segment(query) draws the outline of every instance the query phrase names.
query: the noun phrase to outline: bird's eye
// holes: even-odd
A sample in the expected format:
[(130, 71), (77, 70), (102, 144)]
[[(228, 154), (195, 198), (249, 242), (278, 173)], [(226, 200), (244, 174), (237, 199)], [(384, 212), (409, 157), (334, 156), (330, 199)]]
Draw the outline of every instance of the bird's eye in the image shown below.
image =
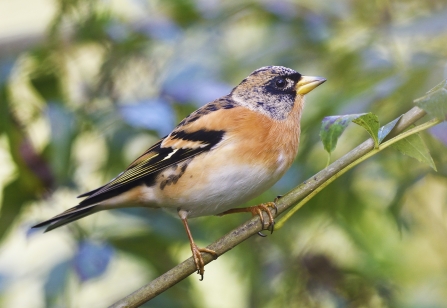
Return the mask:
[(285, 79), (281, 78), (280, 78), (276, 80), (275, 85), (279, 88), (284, 88), (286, 85), (287, 84)]

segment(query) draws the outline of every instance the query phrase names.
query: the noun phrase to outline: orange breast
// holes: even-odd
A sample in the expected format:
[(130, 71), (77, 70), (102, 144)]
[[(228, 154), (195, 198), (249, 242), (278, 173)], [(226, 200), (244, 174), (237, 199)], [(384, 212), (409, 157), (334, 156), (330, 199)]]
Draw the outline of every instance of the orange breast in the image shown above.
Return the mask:
[[(239, 107), (228, 110), (220, 110), (208, 115), (206, 119), (208, 123), (208, 129), (220, 130), (223, 126), (227, 128), (224, 144), (231, 143), (238, 146), (233, 157), (227, 159), (239, 161), (244, 164), (260, 164), (265, 166), (273, 171), (280, 167), (288, 169), (292, 163), (297, 153), (298, 149), (300, 133), (300, 121), (303, 104), (303, 99), (300, 95), (297, 99), (291, 112), (287, 118), (281, 121), (275, 120), (267, 116), (243, 107)], [(193, 130), (197, 128), (192, 125)]]

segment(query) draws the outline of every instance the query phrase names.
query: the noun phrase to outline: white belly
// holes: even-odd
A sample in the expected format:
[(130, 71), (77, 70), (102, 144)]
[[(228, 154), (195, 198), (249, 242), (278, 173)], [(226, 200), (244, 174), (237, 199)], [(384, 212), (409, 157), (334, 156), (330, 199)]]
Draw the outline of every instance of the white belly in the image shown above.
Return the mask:
[[(229, 164), (217, 169), (215, 165), (211, 167), (202, 160), (201, 170), (196, 166), (193, 158), (191, 163), (187, 168), (185, 173), (181, 176), (175, 184), (169, 185), (160, 190), (160, 186), (150, 187), (146, 187), (146, 202), (148, 206), (154, 206), (177, 212), (181, 209), (188, 211), (188, 217), (194, 217), (219, 214), (231, 208), (237, 207), (262, 193), (273, 185), (284, 173), (286, 168), (279, 162), (280, 167), (273, 172), (258, 166), (254, 166)], [(169, 171), (167, 171), (165, 176), (169, 175)]]
[(209, 184), (204, 187), (191, 187), (191, 193), (176, 200), (181, 208), (189, 211), (188, 217), (193, 217), (218, 214), (231, 208), (236, 207), (260, 194), (272, 186), (278, 179), (272, 174), (270, 174), (260, 168), (255, 169), (254, 167), (241, 166), (237, 168), (225, 168), (218, 172), (213, 173), (208, 176)]

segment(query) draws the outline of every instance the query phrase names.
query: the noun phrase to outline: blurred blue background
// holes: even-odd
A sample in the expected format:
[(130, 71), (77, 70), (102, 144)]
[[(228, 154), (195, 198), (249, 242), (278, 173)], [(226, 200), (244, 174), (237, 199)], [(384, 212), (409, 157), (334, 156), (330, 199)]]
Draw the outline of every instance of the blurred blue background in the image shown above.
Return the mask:
[[(270, 190), (248, 204), (274, 200), (326, 166), (326, 156), (318, 136), (323, 116), (374, 111), (383, 125), (413, 107), (412, 101), (447, 77), (447, 4), (444, 0), (314, 1), (122, 0), (97, 1), (87, 0), (1, 1), (0, 7), (0, 307), (106, 307), (191, 256), (188, 242), (180, 220), (161, 211), (141, 209), (116, 210), (100, 213), (46, 234), (29, 227), (77, 204), (76, 196), (107, 182), (197, 107), (226, 94), (255, 69), (267, 65), (284, 65), (305, 74), (325, 77), (329, 81), (307, 96), (302, 122), (303, 132), (299, 154), (291, 170)], [(329, 186), (289, 220), (285, 227), (267, 238), (253, 237), (206, 267), (205, 281), (190, 276), (143, 307), (447, 307), (447, 268), (447, 126), (442, 124), (423, 134), (439, 172), (389, 149), (362, 164)], [(199, 246), (206, 246), (250, 217), (244, 214), (193, 219), (190, 226)], [(360, 127), (348, 127), (331, 158), (335, 160), (368, 137)]]

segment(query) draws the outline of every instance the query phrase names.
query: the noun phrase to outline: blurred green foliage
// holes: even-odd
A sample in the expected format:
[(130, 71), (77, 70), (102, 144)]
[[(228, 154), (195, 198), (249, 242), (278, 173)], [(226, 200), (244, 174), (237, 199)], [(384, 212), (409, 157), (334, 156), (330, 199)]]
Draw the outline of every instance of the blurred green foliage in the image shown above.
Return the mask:
[[(118, 210), (98, 214), (50, 233), (30, 232), (29, 227), (77, 204), (75, 196), (107, 182), (180, 120), (199, 106), (228, 92), (253, 70), (266, 65), (284, 65), (305, 74), (324, 76), (328, 81), (308, 96), (302, 122), (303, 133), (298, 157), (293, 167), (272, 189), (249, 204), (264, 202), (286, 192), (323, 168), (326, 163), (326, 155), (318, 136), (322, 118), (329, 115), (374, 112), (384, 124), (413, 107), (412, 102), (447, 76), (447, 3), (441, 0), (371, 1), (223, 1), (213, 0), (125, 1), (56, 0), (54, 16), (43, 39), (31, 47), (9, 46), (10, 52), (0, 53), (0, 182), (1, 195), (0, 238), (0, 307), (11, 307), (24, 301), (23, 293), (34, 299), (26, 307), (102, 307), (110, 304), (166, 271), (189, 255), (187, 239), (179, 220), (162, 212), (140, 209)], [(423, 136), (438, 169), (437, 174), (431, 168), (389, 150), (376, 156), (349, 172), (322, 192), (294, 216), (284, 228), (265, 239), (252, 238), (206, 267), (205, 282), (196, 283), (197, 277), (190, 277), (144, 306), (151, 307), (447, 307), (447, 220), (445, 214), (447, 202), (447, 127), (443, 124)], [(222, 218), (208, 217), (192, 221), (192, 232), (202, 246), (213, 241), (249, 217), (236, 215)], [(350, 126), (338, 143), (331, 159), (339, 157), (369, 136), (359, 127)]]

